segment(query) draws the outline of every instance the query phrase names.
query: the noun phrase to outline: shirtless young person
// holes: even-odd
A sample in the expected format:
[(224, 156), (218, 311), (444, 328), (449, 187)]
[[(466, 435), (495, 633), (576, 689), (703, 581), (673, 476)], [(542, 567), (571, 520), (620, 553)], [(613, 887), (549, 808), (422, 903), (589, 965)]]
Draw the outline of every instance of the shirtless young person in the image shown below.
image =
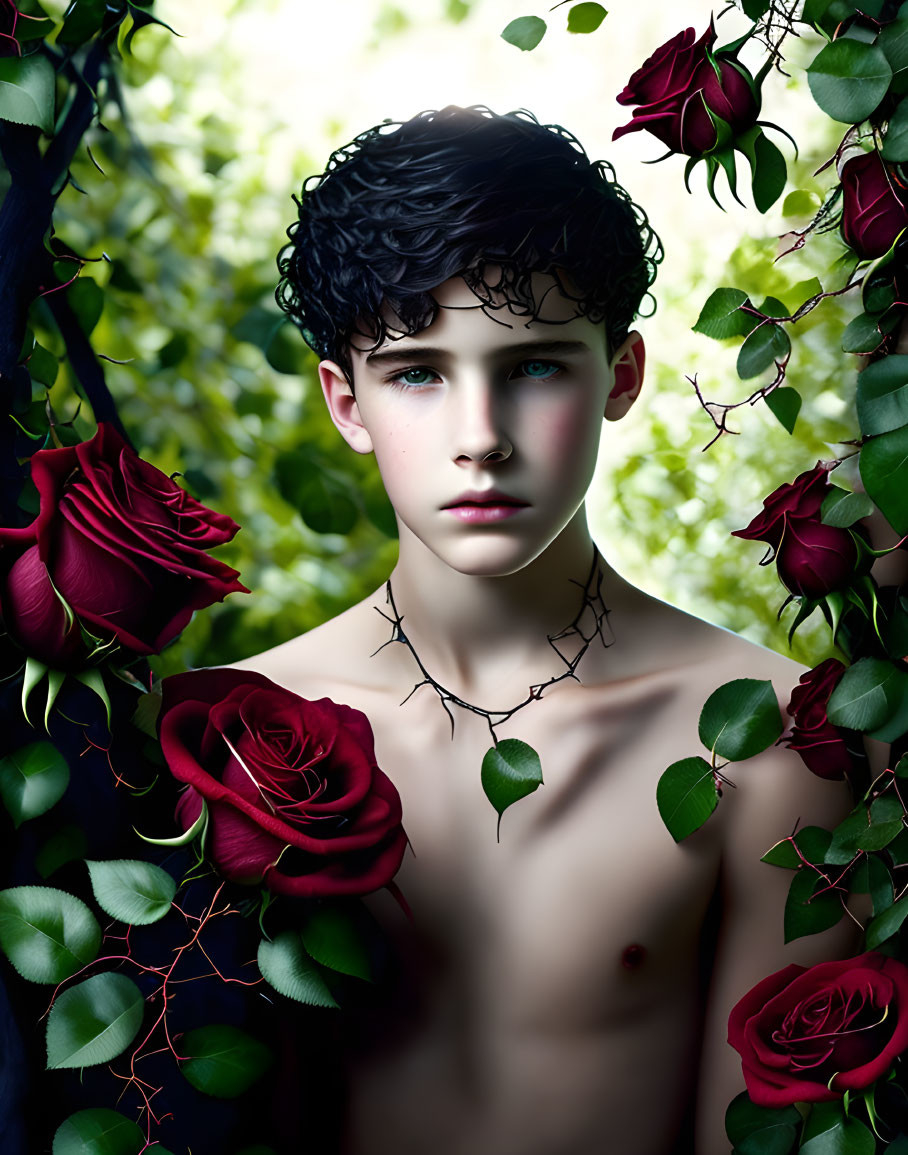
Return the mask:
[[(480, 785), (480, 764), (491, 739), (485, 717), (454, 705), (454, 730), (434, 688), (424, 684), (412, 651), (392, 637), (386, 587), (319, 628), (244, 663), (309, 699), (327, 696), (365, 712), (374, 730), (378, 762), (399, 788), (411, 847), (397, 880), (415, 916), (409, 924), (386, 894), (370, 900), (400, 945), (403, 973), (398, 995), (351, 1056), (346, 1151), (353, 1155), (653, 1155), (728, 1153), (724, 1109), (743, 1085), (738, 1057), (725, 1042), (728, 1011), (751, 985), (791, 960), (807, 964), (846, 948), (841, 930), (782, 947), (782, 914), (789, 875), (758, 860), (795, 822), (834, 824), (849, 804), (843, 789), (812, 777), (795, 754), (779, 747), (733, 769), (736, 784), (705, 828), (676, 846), (656, 812), (656, 782), (668, 763), (698, 751), (697, 717), (709, 692), (734, 677), (773, 678), (783, 704), (801, 672), (796, 664), (665, 605), (630, 586), (602, 560), (602, 587), (613, 644), (591, 643), (576, 670), (495, 729), (499, 738), (520, 737), (539, 751), (546, 783), (506, 811), (496, 842), (496, 816)], [(504, 713), (564, 668), (547, 640), (575, 618), (595, 554), (583, 507), (604, 426), (623, 417), (641, 392), (645, 346), (630, 326), (653, 276), (657, 242), (606, 167), (592, 164), (568, 137), (523, 116), (450, 108), (371, 131), (334, 156), (327, 175), (303, 194), (300, 225), (282, 256), (282, 300), (322, 358), (319, 375), (333, 421), (354, 452), (374, 453), (400, 528), (400, 549), (390, 588), (412, 649), (435, 681), (468, 703)]]

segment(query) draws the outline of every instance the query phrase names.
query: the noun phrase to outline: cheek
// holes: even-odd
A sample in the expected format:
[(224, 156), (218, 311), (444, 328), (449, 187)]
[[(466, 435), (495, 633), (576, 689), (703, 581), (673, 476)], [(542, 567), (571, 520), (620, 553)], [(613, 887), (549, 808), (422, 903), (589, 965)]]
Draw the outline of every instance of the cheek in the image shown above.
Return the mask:
[(587, 407), (573, 405), (555, 409), (546, 414), (534, 439), (540, 455), (559, 476), (575, 478), (590, 475), (595, 467), (602, 424), (602, 413)]

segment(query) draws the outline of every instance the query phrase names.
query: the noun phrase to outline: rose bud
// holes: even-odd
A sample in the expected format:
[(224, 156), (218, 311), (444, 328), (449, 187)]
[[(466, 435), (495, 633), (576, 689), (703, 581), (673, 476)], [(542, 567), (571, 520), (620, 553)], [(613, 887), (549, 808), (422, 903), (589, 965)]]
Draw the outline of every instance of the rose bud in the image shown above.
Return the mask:
[(793, 689), (787, 710), (793, 721), (793, 727), (786, 740), (789, 748), (797, 752), (809, 770), (823, 779), (843, 779), (856, 765), (845, 738), (845, 732), (828, 721), (827, 712), (829, 698), (846, 670), (844, 664), (836, 659), (829, 658), (801, 676), (798, 685)]
[(664, 44), (634, 73), (616, 100), (623, 105), (639, 105), (630, 122), (614, 131), (613, 140), (631, 132), (644, 129), (654, 135), (673, 152), (699, 157), (711, 151), (719, 142), (717, 129), (710, 117), (710, 112), (730, 126), (733, 136), (745, 132), (756, 123), (760, 104), (754, 79), (747, 69), (730, 55), (710, 56), (716, 37), (712, 24), (698, 41), (694, 29), (689, 27)]
[(732, 535), (745, 539), (764, 541), (775, 549), (780, 545), (785, 529), (786, 519), (790, 517), (814, 518), (818, 516), (829, 485), (828, 471), (819, 462), (812, 470), (802, 473), (791, 483), (783, 484), (764, 500), (762, 513), (757, 515), (745, 529), (733, 531)]
[(0, 551), (5, 577), (0, 577), (0, 612), (10, 636), (30, 655), (60, 669), (84, 663), (89, 655), (80, 626), (103, 642), (114, 641), (139, 654), (157, 653), (188, 624), (193, 612), (244, 588), (235, 570), (208, 555), (208, 550), (231, 540), (238, 528), (230, 518), (207, 508), (128, 447), (112, 427), (101, 422), (93, 439), (72, 447), (42, 450), (32, 456), (32, 478), (39, 495), (39, 511), (34, 523), (22, 529), (0, 529)]
[(816, 519), (787, 519), (786, 530), (776, 554), (777, 571), (782, 582), (790, 592), (798, 596), (817, 598), (822, 597), (846, 584), (853, 573), (858, 557), (858, 552), (853, 535), (846, 529), (829, 526)]
[(261, 883), (274, 892), (305, 897), (363, 895), (387, 885), (400, 867), (407, 840), (401, 825), (401, 802), (396, 788), (375, 763), (373, 732), (365, 714), (327, 698), (308, 702), (257, 673), (231, 669), (209, 669), (171, 676), (162, 682), (163, 699), (159, 723), (162, 751), (174, 777), (189, 785), (178, 806), (176, 818), (185, 831), (191, 828), (207, 804), (208, 832), (205, 851), (218, 873), (229, 880), (249, 884)]
[(734, 1006), (729, 1019), (728, 1041), (740, 1054), (748, 1095), (757, 1106), (779, 1108), (798, 1102), (820, 1102), (841, 1099), (845, 1092), (859, 1092), (887, 1074), (897, 1057), (908, 1047), (908, 967), (897, 960), (873, 951), (851, 960), (824, 962), (809, 968), (792, 964), (761, 981)]
[(873, 151), (854, 156), (845, 163), (841, 171), (842, 199), (842, 213), (841, 230), (844, 241), (863, 259), (877, 258), (885, 254), (891, 247), (896, 238), (908, 224), (908, 211), (900, 196), (889, 171), (877, 152)]

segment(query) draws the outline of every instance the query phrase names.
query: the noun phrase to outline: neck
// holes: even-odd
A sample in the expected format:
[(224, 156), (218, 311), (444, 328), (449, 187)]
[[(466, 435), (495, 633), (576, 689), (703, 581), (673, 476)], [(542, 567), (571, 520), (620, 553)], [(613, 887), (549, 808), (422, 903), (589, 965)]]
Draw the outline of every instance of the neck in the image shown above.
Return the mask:
[[(594, 549), (582, 507), (570, 524), (536, 559), (513, 574), (490, 577), (459, 573), (441, 561), (412, 536), (402, 535), (400, 559), (391, 577), (393, 597), (405, 634), (429, 675), (452, 692), (491, 709), (512, 705), (516, 687), (544, 681), (565, 671), (566, 666), (548, 641), (572, 623), (584, 605), (584, 590), (590, 578)], [(567, 639), (558, 647), (568, 660), (579, 650), (582, 639)], [(596, 624), (589, 609), (580, 623), (586, 636)], [(590, 592), (596, 593), (598, 581), (594, 574)], [(607, 577), (604, 589), (607, 601)]]

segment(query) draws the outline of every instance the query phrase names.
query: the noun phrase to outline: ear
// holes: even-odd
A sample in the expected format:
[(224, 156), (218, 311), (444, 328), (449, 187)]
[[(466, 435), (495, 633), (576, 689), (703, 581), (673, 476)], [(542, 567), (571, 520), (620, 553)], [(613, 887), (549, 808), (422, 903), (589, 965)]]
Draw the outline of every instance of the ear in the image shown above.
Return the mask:
[(358, 405), (355, 399), (352, 386), (347, 380), (341, 367), (333, 361), (323, 360), (318, 367), (318, 374), (330, 417), (332, 421), (350, 447), (359, 454), (367, 454), (373, 451), (372, 440), (362, 421)]
[(645, 348), (642, 336), (635, 331), (630, 333), (625, 341), (613, 356), (610, 367), (614, 379), (614, 383), (607, 399), (604, 414), (606, 420), (614, 421), (624, 417), (639, 395), (643, 381), (645, 362)]

